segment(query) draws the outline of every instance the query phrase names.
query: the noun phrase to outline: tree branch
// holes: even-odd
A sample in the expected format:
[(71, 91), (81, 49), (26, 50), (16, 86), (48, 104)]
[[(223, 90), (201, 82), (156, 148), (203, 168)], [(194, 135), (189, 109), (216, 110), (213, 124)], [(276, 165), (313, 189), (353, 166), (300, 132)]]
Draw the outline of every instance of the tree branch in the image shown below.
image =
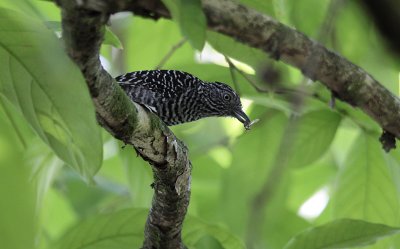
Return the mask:
[(172, 48), (168, 52), (162, 59), (156, 67), (155, 69), (157, 70), (162, 69), (162, 68), (164, 65), (180, 47), (182, 47), (187, 40), (188, 39), (184, 38), (179, 41), (179, 42), (172, 46)]
[[(63, 37), (68, 54), (82, 71), (90, 91), (99, 123), (115, 137), (128, 144), (133, 145), (137, 152), (152, 165), (154, 176), (154, 182), (153, 187), (155, 191), (151, 209), (146, 224), (143, 248), (185, 248), (181, 240), (181, 228), (188, 206), (190, 194), (190, 182), (191, 164), (188, 158), (187, 148), (174, 135), (156, 116), (148, 113), (139, 105), (133, 104), (111, 76), (101, 66), (99, 58), (99, 51), (104, 33), (104, 25), (109, 17), (109, 11), (101, 12), (90, 10), (84, 5), (77, 6), (78, 1), (59, 0), (62, 11), (62, 17)], [(101, 5), (101, 1), (95, 2)]]

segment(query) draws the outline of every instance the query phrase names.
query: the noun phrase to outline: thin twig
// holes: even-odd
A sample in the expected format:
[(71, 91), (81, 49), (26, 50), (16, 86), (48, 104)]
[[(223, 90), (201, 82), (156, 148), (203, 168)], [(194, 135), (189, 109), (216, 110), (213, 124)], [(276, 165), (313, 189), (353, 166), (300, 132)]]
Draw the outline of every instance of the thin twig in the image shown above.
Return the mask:
[[(232, 61), (230, 58), (225, 55), (224, 54), (225, 59), (229, 66), (231, 68), (235, 70), (244, 78), (259, 92), (267, 93), (270, 92), (266, 89), (263, 89), (258, 86), (256, 82), (255, 82), (244, 72), (238, 68), (236, 66)], [(235, 80), (234, 78), (233, 80)]]
[(164, 65), (180, 47), (182, 47), (187, 40), (186, 36), (179, 41), (179, 42), (172, 46), (172, 47), (166, 55), (164, 56), (156, 67), (155, 69), (161, 69)]
[[(295, 89), (282, 87), (276, 88), (272, 90), (271, 91), (266, 89), (260, 88), (256, 82), (243, 71), (236, 67), (232, 61), (229, 57), (225, 56), (225, 60), (226, 60), (230, 68), (232, 68), (240, 74), (247, 82), (251, 84), (254, 89), (258, 92), (263, 93), (268, 93), (283, 94), (281, 95), (288, 94), (294, 94), (299, 95), (312, 96), (313, 94), (303, 90), (299, 88)], [(235, 83), (236, 79), (232, 77)]]
[(234, 74), (235, 69), (237, 69), (236, 67), (229, 58), (225, 55), (224, 56), (224, 57), (229, 66), (230, 73), (235, 89), (239, 94), (240, 96), (240, 91), (239, 87), (235, 73)]

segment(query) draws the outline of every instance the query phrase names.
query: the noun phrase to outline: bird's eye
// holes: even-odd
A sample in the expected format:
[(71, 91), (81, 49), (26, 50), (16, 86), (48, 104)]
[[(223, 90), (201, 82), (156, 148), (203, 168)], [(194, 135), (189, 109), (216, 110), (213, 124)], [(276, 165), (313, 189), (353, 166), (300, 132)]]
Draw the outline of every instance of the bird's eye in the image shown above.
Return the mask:
[(228, 101), (231, 100), (231, 96), (228, 94), (224, 94), (223, 96), (224, 100)]

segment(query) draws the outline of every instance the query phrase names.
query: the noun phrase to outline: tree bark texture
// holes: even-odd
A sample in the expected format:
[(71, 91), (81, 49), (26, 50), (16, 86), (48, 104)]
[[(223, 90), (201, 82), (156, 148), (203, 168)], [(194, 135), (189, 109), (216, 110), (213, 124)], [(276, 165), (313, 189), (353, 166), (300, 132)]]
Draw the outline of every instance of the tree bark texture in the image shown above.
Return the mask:
[(109, 17), (108, 11), (101, 11), (91, 10), (82, 6), (77, 6), (77, 1), (60, 0), (58, 3), (62, 10), (62, 17), (63, 37), (67, 53), (78, 66), (82, 72), (89, 88), (95, 106), (98, 122), (115, 137), (127, 144), (133, 145), (139, 155), (152, 165), (154, 177), (154, 194), (152, 204), (146, 224), (143, 248), (149, 249), (158, 248), (174, 249), (185, 248), (181, 239), (182, 224), (188, 207), (190, 195), (190, 182), (191, 164), (188, 158), (188, 152), (186, 146), (176, 138), (172, 132), (154, 115), (149, 113), (139, 105), (133, 104), (111, 76), (101, 66), (99, 58), (99, 51), (104, 33), (104, 25)]

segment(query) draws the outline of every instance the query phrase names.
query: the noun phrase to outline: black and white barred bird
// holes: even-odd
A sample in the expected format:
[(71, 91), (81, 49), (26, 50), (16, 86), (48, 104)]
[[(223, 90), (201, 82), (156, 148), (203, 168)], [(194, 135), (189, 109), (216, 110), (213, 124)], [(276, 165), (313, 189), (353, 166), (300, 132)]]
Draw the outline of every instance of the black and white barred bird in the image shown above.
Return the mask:
[(143, 105), (159, 116), (166, 125), (174, 125), (197, 120), (205, 117), (220, 116), (229, 116), (234, 117), (244, 124), (245, 128), (249, 130), (251, 123), (247, 115), (243, 111), (239, 96), (231, 87), (223, 83), (217, 82), (207, 83), (192, 75), (183, 71), (169, 70), (147, 70), (133, 72), (122, 75), (115, 78), (120, 85), (132, 101)]

